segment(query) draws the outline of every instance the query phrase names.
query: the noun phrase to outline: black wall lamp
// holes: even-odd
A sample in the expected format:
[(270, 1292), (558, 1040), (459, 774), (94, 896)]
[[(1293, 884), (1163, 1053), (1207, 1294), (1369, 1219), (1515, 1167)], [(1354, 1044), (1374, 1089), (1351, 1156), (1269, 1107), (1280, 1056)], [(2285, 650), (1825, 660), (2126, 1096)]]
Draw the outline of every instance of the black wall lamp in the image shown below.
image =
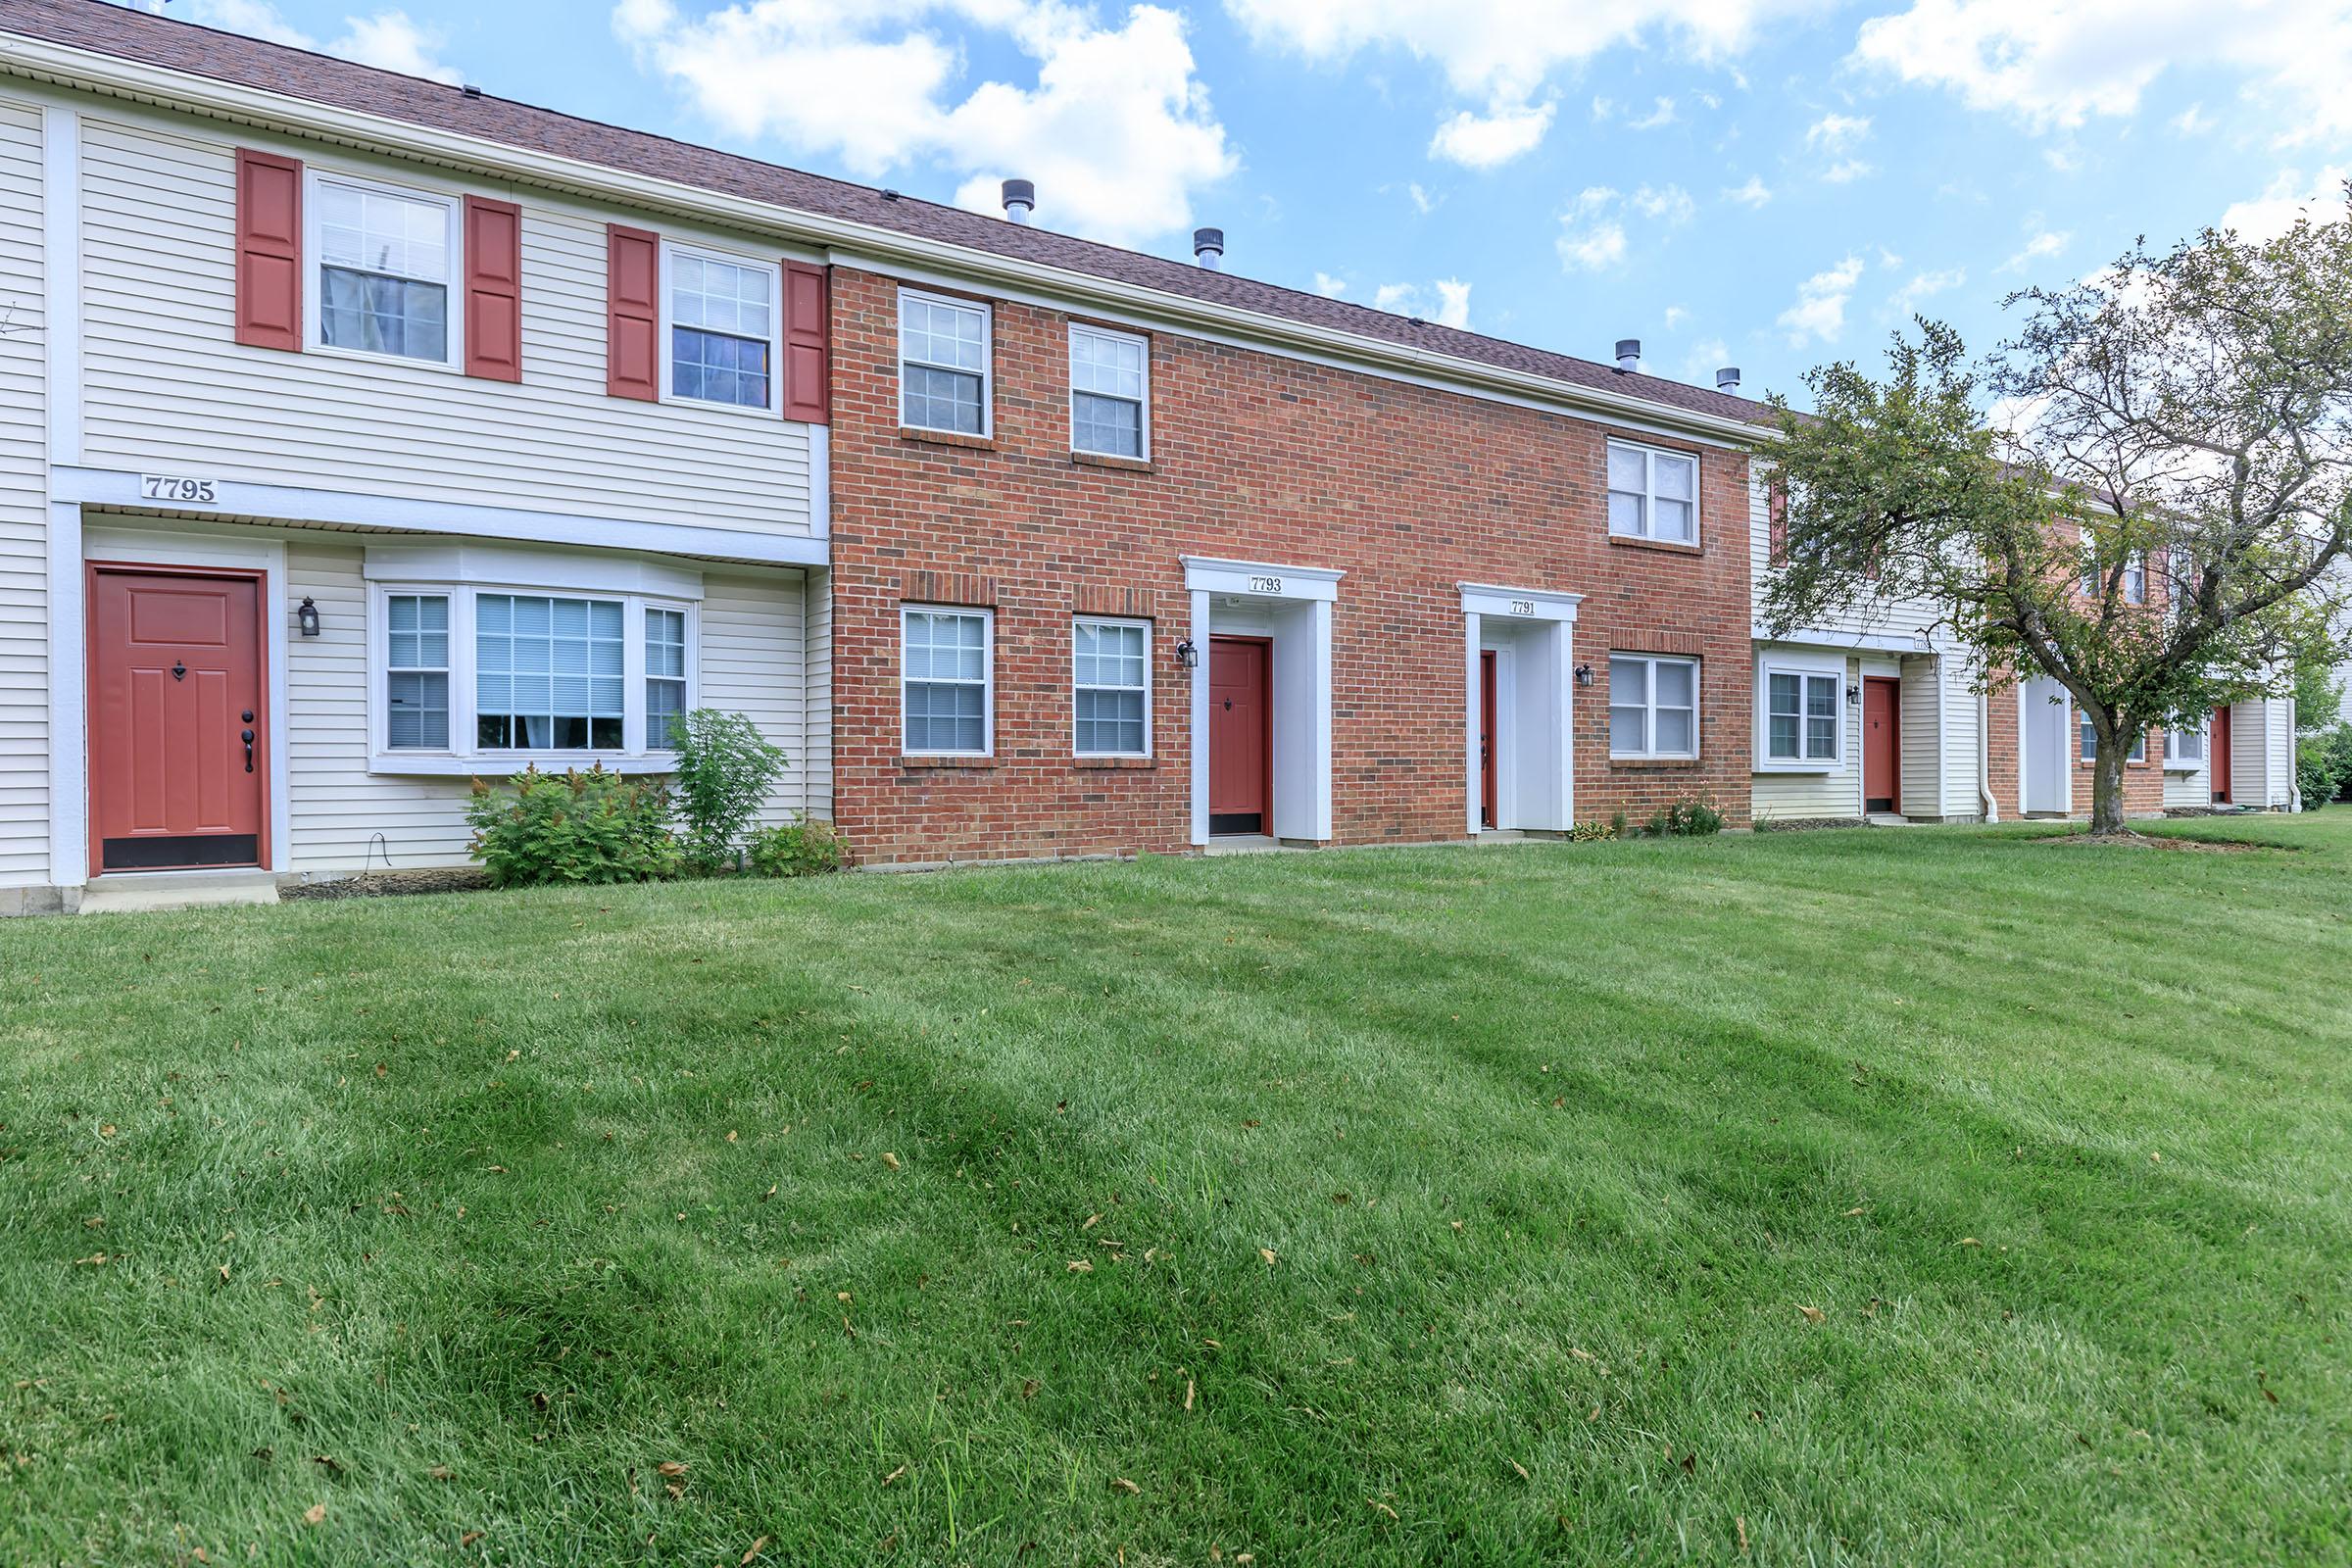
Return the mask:
[(1577, 665), (1574, 671), (1574, 680), (1579, 687), (1591, 687), (1594, 681), (1593, 671), (1589, 663)]
[(297, 616), (301, 636), (305, 638), (315, 638), (320, 635), (320, 615), (313, 598), (306, 596), (298, 608)]
[(1191, 639), (1184, 639), (1178, 644), (1174, 651), (1177, 662), (1181, 667), (1190, 670), (1198, 667), (1199, 656), (1196, 644)]
[(1860, 684), (1850, 684), (1846, 687), (1845, 695), (1848, 702), (1859, 702), (1862, 694)]

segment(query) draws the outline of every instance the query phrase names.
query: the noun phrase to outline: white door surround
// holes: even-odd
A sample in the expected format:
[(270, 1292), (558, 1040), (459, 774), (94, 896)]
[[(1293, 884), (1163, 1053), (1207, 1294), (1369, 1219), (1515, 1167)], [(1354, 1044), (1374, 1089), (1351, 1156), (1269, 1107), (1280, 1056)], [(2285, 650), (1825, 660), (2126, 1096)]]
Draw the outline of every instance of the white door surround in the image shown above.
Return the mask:
[(1332, 839), (1332, 616), (1342, 570), (1187, 556), (1182, 558), (1190, 603), (1190, 639), (1198, 653), (1191, 672), (1191, 843), (1209, 844), (1209, 646), (1213, 634), (1267, 636), (1272, 643), (1273, 776), (1273, 838), (1318, 844)]
[(1464, 748), (1466, 830), (1474, 836), (1482, 830), (1481, 727), (1481, 653), (1496, 651), (1495, 828), (1501, 830), (1567, 831), (1574, 823), (1572, 702), (1575, 689), (1573, 628), (1582, 595), (1465, 582), (1459, 584), (1464, 626)]
[(2043, 674), (2021, 682), (2019, 694), (2020, 812), (2071, 814), (2071, 790), (2075, 744), (2072, 700), (2058, 679)]

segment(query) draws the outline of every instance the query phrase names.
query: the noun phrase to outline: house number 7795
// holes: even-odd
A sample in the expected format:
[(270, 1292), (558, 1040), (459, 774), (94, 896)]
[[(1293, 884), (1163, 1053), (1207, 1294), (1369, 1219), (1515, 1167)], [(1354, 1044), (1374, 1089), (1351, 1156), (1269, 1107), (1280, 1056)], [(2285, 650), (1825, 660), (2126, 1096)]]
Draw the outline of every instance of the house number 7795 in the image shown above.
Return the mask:
[(142, 500), (183, 504), (218, 504), (217, 480), (177, 476), (144, 474), (141, 478), (141, 496)]

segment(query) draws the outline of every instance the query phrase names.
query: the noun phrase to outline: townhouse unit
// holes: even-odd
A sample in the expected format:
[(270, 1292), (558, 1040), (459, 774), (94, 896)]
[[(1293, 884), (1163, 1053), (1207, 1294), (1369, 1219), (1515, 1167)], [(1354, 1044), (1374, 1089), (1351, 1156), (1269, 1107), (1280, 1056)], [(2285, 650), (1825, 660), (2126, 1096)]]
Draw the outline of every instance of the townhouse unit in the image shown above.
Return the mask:
[[(1770, 513), (1749, 462), (1766, 411), (1735, 393), (1642, 374), (1635, 344), (1594, 364), (1232, 275), (1209, 229), (1190, 265), (1085, 242), (1025, 221), (1036, 193), (1008, 180), (1006, 218), (967, 213), (88, 0), (0, 0), (0, 911), (72, 907), (201, 873), (236, 888), (466, 861), (472, 782), (533, 765), (666, 773), (670, 716), (701, 706), (747, 713), (790, 760), (763, 813), (833, 818), (865, 864), (1525, 836), (1707, 798), (1735, 824), (1793, 817), (1970, 818), (2025, 811), (2016, 728), (1918, 614), (1854, 617), (1764, 645), (1752, 625)], [(2196, 753), (2216, 791), (2270, 801), (2279, 772), (2266, 710)]]

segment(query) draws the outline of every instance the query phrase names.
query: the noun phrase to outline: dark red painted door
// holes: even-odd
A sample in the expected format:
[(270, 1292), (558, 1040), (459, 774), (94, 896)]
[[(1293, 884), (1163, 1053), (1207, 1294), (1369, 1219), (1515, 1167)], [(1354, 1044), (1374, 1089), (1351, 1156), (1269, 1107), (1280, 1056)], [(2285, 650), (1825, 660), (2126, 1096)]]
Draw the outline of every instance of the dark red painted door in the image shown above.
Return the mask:
[(1270, 703), (1268, 699), (1269, 650), (1265, 641), (1216, 637), (1211, 640), (1209, 745), (1209, 825), (1211, 834), (1264, 834), (1270, 832)]
[(1867, 810), (1893, 812), (1900, 810), (1899, 784), (1899, 683), (1896, 679), (1871, 678), (1864, 681), (1864, 782)]
[(2230, 720), (2230, 710), (2226, 707), (2214, 710), (2210, 739), (2210, 774), (2212, 801), (2216, 804), (2231, 804), (2233, 788)]
[(91, 570), (89, 621), (91, 842), (94, 872), (262, 864), (265, 857), (267, 751), (258, 578), (97, 568)]
[(1490, 829), (1496, 825), (1495, 753), (1496, 655), (1491, 649), (1480, 653), (1481, 689), (1480, 698), (1481, 730), (1480, 750), (1482, 825)]

